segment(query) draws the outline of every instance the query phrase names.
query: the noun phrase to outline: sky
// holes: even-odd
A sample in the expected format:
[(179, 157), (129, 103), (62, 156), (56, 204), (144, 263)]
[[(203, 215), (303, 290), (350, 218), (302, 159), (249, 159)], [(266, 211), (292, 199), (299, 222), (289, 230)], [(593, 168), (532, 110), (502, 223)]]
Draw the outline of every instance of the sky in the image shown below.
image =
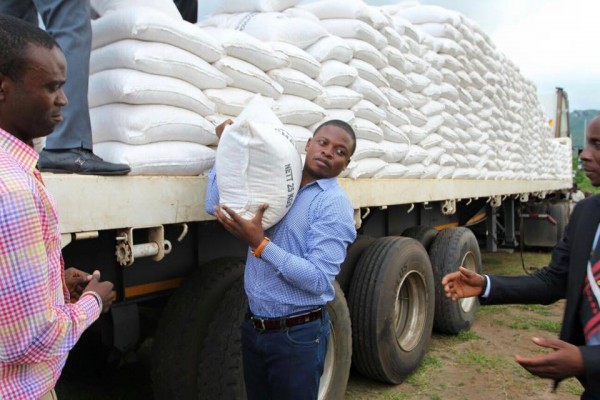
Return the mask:
[[(600, 109), (600, 56), (593, 53), (600, 35), (600, 24), (597, 19), (600, 14), (600, 1), (596, 0), (421, 0), (420, 4), (433, 4), (457, 11), (473, 20), (490, 36), (496, 47), (517, 65), (524, 76), (535, 83), (540, 94), (545, 95), (554, 91), (554, 87), (563, 87), (569, 96), (571, 110)], [(200, 15), (209, 14), (215, 2), (224, 0), (205, 0), (199, 2)], [(398, 2), (393, 0), (365, 0), (366, 4), (375, 5), (394, 4)]]

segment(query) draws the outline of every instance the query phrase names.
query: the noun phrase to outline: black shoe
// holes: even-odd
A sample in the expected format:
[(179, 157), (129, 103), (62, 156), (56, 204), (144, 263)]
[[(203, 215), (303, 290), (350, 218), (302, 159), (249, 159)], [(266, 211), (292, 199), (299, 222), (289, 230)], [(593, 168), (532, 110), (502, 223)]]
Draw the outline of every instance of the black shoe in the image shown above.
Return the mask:
[(125, 164), (116, 164), (105, 161), (90, 151), (82, 148), (58, 150), (48, 150), (44, 149), (40, 154), (38, 166), (42, 172), (65, 173), (72, 173), (90, 175), (124, 175), (130, 172), (130, 167)]

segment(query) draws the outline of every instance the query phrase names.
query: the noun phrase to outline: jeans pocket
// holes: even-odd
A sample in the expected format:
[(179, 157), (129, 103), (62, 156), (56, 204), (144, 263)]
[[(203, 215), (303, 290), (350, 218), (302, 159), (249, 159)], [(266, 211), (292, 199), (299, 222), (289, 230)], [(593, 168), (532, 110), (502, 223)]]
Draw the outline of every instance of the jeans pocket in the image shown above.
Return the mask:
[(322, 323), (321, 319), (304, 324), (295, 326), (290, 328), (285, 331), (285, 336), (288, 341), (294, 345), (305, 346), (317, 346), (321, 339), (322, 330), (321, 327)]

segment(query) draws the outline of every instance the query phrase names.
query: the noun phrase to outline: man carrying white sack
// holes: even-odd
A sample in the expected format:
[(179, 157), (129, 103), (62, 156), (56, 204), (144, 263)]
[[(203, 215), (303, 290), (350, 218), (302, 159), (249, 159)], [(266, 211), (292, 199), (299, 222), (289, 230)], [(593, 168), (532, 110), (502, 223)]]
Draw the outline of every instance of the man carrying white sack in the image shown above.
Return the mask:
[[(219, 198), (214, 169), (210, 172), (205, 206), (229, 232), (250, 246), (245, 271), (245, 288), (249, 301), (249, 313), (241, 327), (244, 376), (248, 399), (316, 399), (325, 358), (330, 327), (325, 305), (335, 297), (333, 282), (346, 255), (347, 246), (356, 239), (352, 205), (335, 178), (346, 168), (356, 147), (356, 137), (351, 127), (343, 121), (331, 120), (321, 125), (306, 145), (306, 158), (298, 194), (292, 206), (281, 221), (265, 231), (262, 227), (262, 217), (269, 205), (263, 204), (252, 219), (243, 219), (227, 206), (219, 206)], [(228, 120), (216, 128), (218, 137), (232, 121)]]

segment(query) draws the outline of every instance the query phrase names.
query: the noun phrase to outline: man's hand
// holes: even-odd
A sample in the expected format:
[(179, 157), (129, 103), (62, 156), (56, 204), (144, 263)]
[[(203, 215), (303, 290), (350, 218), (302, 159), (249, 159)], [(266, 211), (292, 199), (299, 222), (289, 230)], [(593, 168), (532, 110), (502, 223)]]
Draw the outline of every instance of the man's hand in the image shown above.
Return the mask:
[(559, 380), (575, 376), (579, 376), (584, 374), (585, 368), (582, 354), (578, 347), (561, 340), (555, 339), (537, 338), (535, 337), (531, 340), (538, 346), (549, 348), (554, 350), (554, 352), (538, 357), (526, 358), (516, 355), (515, 360), (524, 368), (532, 374), (542, 378), (547, 378)]
[(220, 139), (223, 132), (226, 127), (233, 124), (234, 122), (233, 120), (229, 119), (228, 119), (224, 121), (215, 128), (215, 132), (219, 139)]
[(462, 298), (477, 296), (482, 293), (485, 282), (485, 277), (465, 268), (461, 266), (458, 271), (446, 275), (442, 280), (442, 284), (447, 297), (455, 301)]
[(113, 284), (108, 281), (100, 282), (100, 275), (99, 271), (95, 271), (91, 276), (91, 280), (85, 288), (83, 292), (92, 291), (100, 295), (103, 304), (102, 313), (106, 313), (116, 298), (116, 294), (113, 291)]
[(225, 228), (228, 231), (237, 238), (245, 242), (254, 249), (263, 241), (265, 235), (262, 226), (262, 219), (265, 211), (269, 206), (266, 204), (262, 204), (258, 209), (254, 217), (249, 220), (243, 218), (226, 206), (215, 206), (215, 215), (217, 219)]
[(88, 282), (92, 279), (92, 275), (80, 270), (73, 268), (67, 268), (64, 273), (65, 283), (70, 295), (71, 300), (76, 300), (79, 298)]

